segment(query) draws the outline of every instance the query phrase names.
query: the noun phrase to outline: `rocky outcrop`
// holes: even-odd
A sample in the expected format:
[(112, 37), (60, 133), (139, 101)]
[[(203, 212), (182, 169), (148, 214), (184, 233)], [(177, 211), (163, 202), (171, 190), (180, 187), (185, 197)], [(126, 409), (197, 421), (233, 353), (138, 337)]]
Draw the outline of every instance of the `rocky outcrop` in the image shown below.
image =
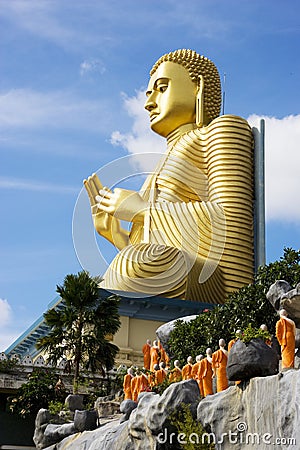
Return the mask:
[(119, 402), (112, 400), (104, 400), (106, 399), (100, 397), (96, 400), (95, 404), (95, 408), (98, 414), (98, 418), (103, 418), (107, 417), (112, 416), (119, 413), (120, 409), (120, 402)]
[(33, 438), (36, 448), (40, 450), (45, 448), (62, 440), (66, 437), (75, 434), (76, 430), (73, 422), (69, 423), (57, 424), (52, 424), (50, 423), (53, 417), (48, 410), (44, 409), (40, 409), (37, 415), (35, 422), (35, 430)]
[[(137, 406), (132, 403), (121, 404), (121, 410), (130, 414), (128, 420), (123, 420), (120, 424), (120, 417), (112, 419), (104, 425), (100, 425), (96, 430), (77, 433), (64, 439), (60, 443), (51, 446), (46, 450), (164, 450), (169, 449), (176, 450), (182, 447), (178, 445), (181, 440), (194, 443), (197, 449), (197, 442), (215, 442), (217, 450), (268, 450), (272, 448), (290, 450), (296, 449), (300, 441), (300, 371), (292, 369), (279, 374), (262, 378), (258, 377), (231, 387), (224, 391), (200, 400), (198, 386), (194, 379), (173, 384), (161, 395), (147, 392), (140, 395)], [(191, 409), (195, 418), (202, 423), (207, 431), (206, 435), (196, 435), (176, 436), (168, 417), (173, 411), (178, 411), (182, 403), (191, 404)]]
[(207, 397), (200, 402), (197, 413), (198, 420), (211, 432), (210, 439), (214, 438), (217, 444), (216, 448), (220, 450), (245, 450), (251, 449), (268, 450), (272, 448), (290, 450), (298, 448), (300, 441), (300, 372), (296, 370), (291, 370), (277, 375), (262, 378), (253, 378), (247, 385), (231, 387), (225, 391)]
[(285, 309), (292, 320), (294, 320), (297, 328), (300, 328), (300, 283), (293, 289), (290, 284), (283, 280), (278, 280), (272, 285), (266, 295), (267, 298), (276, 310)]
[[(159, 447), (160, 433), (163, 433), (163, 439), (173, 429), (169, 422), (169, 417), (170, 413), (177, 411), (182, 403), (190, 404), (192, 409), (196, 415), (197, 406), (200, 400), (200, 395), (197, 382), (193, 380), (189, 380), (173, 384), (168, 388), (164, 392), (161, 396), (157, 394), (148, 392), (140, 394), (136, 408), (132, 410), (128, 420), (121, 423), (119, 419), (115, 419), (91, 432), (87, 431), (75, 434), (65, 439), (55, 446), (55, 450), (77, 450), (81, 448), (88, 450), (153, 450), (165, 447)], [(49, 447), (48, 450), (54, 450), (54, 447)]]
[(278, 373), (279, 361), (277, 353), (271, 348), (261, 339), (256, 338), (252, 340), (247, 344), (238, 339), (230, 350), (228, 358), (227, 369), (227, 376), (230, 381), (244, 380), (248, 380), (254, 377), (260, 377), (272, 375)]

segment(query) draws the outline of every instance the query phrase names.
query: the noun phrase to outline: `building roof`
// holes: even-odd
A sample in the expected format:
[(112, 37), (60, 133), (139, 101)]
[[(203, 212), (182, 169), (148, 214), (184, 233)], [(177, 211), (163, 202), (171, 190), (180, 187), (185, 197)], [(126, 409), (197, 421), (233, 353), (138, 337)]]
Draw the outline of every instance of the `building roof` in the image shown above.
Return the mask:
[[(202, 312), (206, 309), (212, 309), (215, 305), (207, 303), (176, 299), (165, 298), (156, 296), (145, 296), (141, 297), (142, 294), (117, 291), (113, 292), (120, 297), (119, 315), (146, 320), (151, 320), (163, 322), (167, 322), (185, 316), (198, 314)], [(46, 325), (43, 314), (15, 341), (5, 350), (5, 354), (9, 357), (16, 353), (21, 359), (28, 355), (34, 358), (40, 353), (36, 348), (36, 343), (38, 339), (48, 334), (50, 328)], [(48, 305), (47, 310), (54, 308), (63, 308), (63, 300), (58, 296)], [(99, 288), (101, 296), (107, 298), (113, 293)]]

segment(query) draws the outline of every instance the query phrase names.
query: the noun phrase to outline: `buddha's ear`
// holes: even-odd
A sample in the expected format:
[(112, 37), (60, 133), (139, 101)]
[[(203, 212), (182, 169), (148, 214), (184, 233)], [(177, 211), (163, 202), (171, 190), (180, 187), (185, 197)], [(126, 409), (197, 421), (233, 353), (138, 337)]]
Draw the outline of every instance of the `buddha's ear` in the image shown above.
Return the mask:
[(196, 96), (196, 124), (198, 127), (202, 127), (204, 123), (204, 80), (203, 75), (200, 75), (198, 80), (198, 84)]

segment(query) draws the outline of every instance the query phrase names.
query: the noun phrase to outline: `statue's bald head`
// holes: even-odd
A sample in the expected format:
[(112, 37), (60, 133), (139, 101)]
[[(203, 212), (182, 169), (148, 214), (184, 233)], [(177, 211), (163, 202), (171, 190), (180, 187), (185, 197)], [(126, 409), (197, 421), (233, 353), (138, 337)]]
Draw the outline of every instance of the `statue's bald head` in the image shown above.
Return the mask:
[(180, 49), (164, 55), (158, 59), (158, 60), (153, 66), (150, 72), (150, 76), (152, 76), (160, 65), (164, 62), (170, 61), (182, 65), (188, 72), (192, 82), (199, 86), (200, 77), (202, 74), (204, 81), (204, 108), (207, 116), (210, 121), (219, 116), (221, 105), (221, 88), (220, 77), (217, 69), (213, 62), (192, 50), (186, 49)]

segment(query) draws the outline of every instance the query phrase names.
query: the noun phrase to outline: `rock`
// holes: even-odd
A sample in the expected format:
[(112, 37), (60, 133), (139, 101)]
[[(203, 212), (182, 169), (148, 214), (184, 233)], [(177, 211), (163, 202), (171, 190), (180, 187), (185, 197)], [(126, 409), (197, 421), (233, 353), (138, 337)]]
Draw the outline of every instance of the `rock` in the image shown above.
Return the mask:
[[(133, 450), (138, 449), (134, 445), (128, 433), (127, 422), (120, 424), (118, 419), (112, 419), (109, 423), (93, 431), (89, 431), (77, 434), (66, 438), (55, 446), (55, 450), (80, 450), (78, 449), (87, 450)], [(50, 448), (46, 450), (54, 450), (54, 448)]]
[(170, 358), (174, 357), (170, 353), (170, 351), (168, 345), (170, 334), (174, 329), (177, 321), (189, 322), (189, 321), (193, 320), (199, 316), (196, 315), (190, 315), (192, 316), (188, 316), (173, 320), (162, 325), (156, 330), (156, 335), (164, 349)]
[(68, 423), (66, 424), (59, 425), (53, 424), (48, 424), (45, 430), (44, 437), (44, 441), (47, 446), (54, 444), (61, 441), (62, 440), (66, 437), (72, 435), (76, 433), (76, 430), (74, 426), (74, 423)]
[(227, 367), (227, 376), (230, 381), (245, 380), (258, 376), (262, 377), (272, 375), (278, 373), (278, 356), (276, 352), (266, 344), (262, 339), (257, 338), (251, 340), (247, 345), (239, 339), (234, 344), (229, 353)]
[(133, 411), (130, 416), (128, 422), (128, 432), (131, 438), (132, 442), (138, 443), (142, 441), (148, 444), (146, 448), (155, 448), (155, 438), (152, 434), (149, 428), (147, 421), (147, 417), (149, 413), (149, 408), (159, 400), (160, 396), (152, 392), (146, 392), (139, 400), (137, 408)]
[[(52, 424), (47, 423), (39, 427), (37, 425), (37, 419), (36, 421), (36, 426), (33, 439), (37, 449), (43, 449), (51, 445), (58, 443), (66, 437), (74, 434), (76, 431), (73, 423), (63, 424), (64, 425)], [(45, 410), (40, 410), (37, 416), (43, 416)], [(49, 415), (51, 416), (48, 410)]]
[[(197, 382), (193, 380), (189, 380), (171, 384), (162, 395), (146, 392), (141, 395), (136, 408), (132, 410), (128, 420), (120, 424), (118, 419), (114, 419), (94, 431), (79, 433), (63, 440), (63, 441), (56, 445), (55, 450), (77, 450), (81, 448), (88, 450), (146, 450), (163, 448), (158, 446), (158, 436), (164, 428), (168, 433), (170, 425), (168, 421), (169, 414), (177, 410), (182, 403), (187, 403), (192, 405), (192, 410), (195, 415), (200, 398), (200, 394)], [(122, 404), (122, 411), (128, 412), (133, 403)]]
[(100, 398), (98, 398), (95, 402), (95, 408), (97, 412), (99, 418), (102, 418), (112, 416), (119, 413), (120, 411), (120, 402), (112, 401), (104, 401)]
[(93, 410), (92, 411), (86, 410), (81, 411), (79, 410), (75, 410), (74, 421), (74, 426), (76, 430), (81, 432), (84, 431), (90, 431), (96, 429), (98, 425), (98, 416), (97, 411)]
[(70, 411), (75, 412), (75, 410), (82, 410), (84, 409), (83, 404), (83, 396), (81, 395), (75, 394), (71, 394), (66, 397), (65, 402), (66, 405)]
[[(44, 448), (43, 443), (45, 429), (50, 421), (51, 417), (49, 410), (45, 409), (40, 409), (37, 414), (35, 421), (35, 429), (33, 439), (37, 449), (41, 449)], [(45, 445), (46, 446), (49, 444)]]
[(211, 442), (215, 438), (217, 450), (248, 450), (252, 449), (267, 450), (272, 448), (292, 450), (297, 449), (300, 441), (300, 371), (290, 370), (280, 374), (268, 377), (251, 379), (247, 387), (243, 390), (236, 386), (214, 395), (208, 396), (199, 403), (197, 414), (197, 418), (210, 433)]
[[(283, 280), (278, 280), (272, 285), (266, 295), (268, 299), (277, 312), (281, 309), (285, 309), (292, 320), (294, 320), (297, 328), (300, 328), (300, 283), (297, 284), (296, 288), (292, 289), (289, 283)], [(298, 339), (299, 344), (300, 343), (300, 339)]]
[(170, 412), (177, 411), (182, 403), (190, 404), (192, 412), (195, 411), (200, 400), (200, 393), (198, 384), (195, 380), (192, 379), (171, 384), (162, 394), (157, 400), (150, 405), (149, 411), (147, 419), (147, 424), (152, 433), (156, 434), (166, 426), (166, 422)]
[(281, 296), (281, 307), (285, 309), (292, 320), (294, 320), (297, 328), (299, 328), (300, 326), (300, 282), (296, 287), (295, 289), (292, 289)]
[(120, 405), (120, 412), (123, 413), (123, 417), (120, 419), (120, 423), (121, 423), (129, 419), (131, 412), (137, 407), (137, 403), (132, 400), (128, 399), (125, 399)]
[(287, 292), (292, 289), (292, 288), (289, 283), (283, 280), (278, 280), (273, 284), (272, 284), (267, 293), (266, 296), (269, 301), (277, 312), (280, 308), (280, 303), (282, 295), (283, 295)]

